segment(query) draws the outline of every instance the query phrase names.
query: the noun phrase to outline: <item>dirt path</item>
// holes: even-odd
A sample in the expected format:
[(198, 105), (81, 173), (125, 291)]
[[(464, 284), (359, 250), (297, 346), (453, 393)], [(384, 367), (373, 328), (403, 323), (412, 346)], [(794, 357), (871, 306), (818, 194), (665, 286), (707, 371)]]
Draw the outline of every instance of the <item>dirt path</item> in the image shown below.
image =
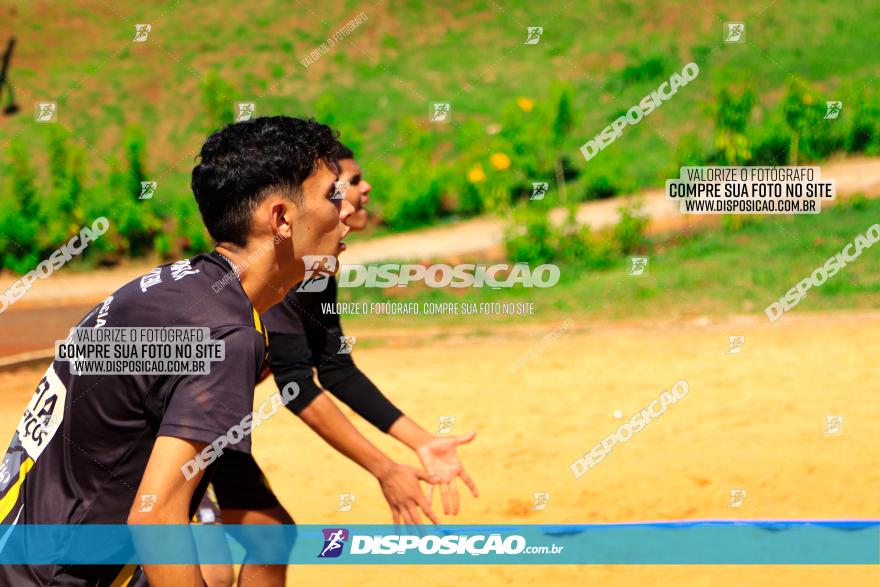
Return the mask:
[[(453, 434), (477, 430), (476, 441), (461, 452), (481, 492), (479, 500), (464, 495), (458, 523), (573, 523), (705, 519), (833, 519), (878, 518), (876, 499), (880, 486), (880, 453), (875, 449), (880, 432), (880, 411), (874, 358), (880, 351), (880, 311), (792, 315), (774, 324), (745, 317), (672, 324), (664, 321), (602, 325), (572, 317), (577, 325), (515, 374), (508, 367), (558, 324), (534, 324), (515, 333), (502, 329), (455, 342), (426, 336), (416, 345), (356, 349), (357, 364), (409, 415), (435, 431), (442, 415), (456, 416)], [(516, 566), (332, 566), (290, 567), (289, 584), (391, 587), (413, 585), (590, 585), (785, 586), (818, 585), (845, 586), (879, 584), (879, 567), (592, 566), (588, 567)], [(336, 527), (359, 523), (389, 523), (389, 514), (374, 479), (331, 449), (292, 415), (284, 411), (255, 430), (254, 451), (279, 497), (298, 522)], [(568, 466), (623, 422), (612, 415), (618, 409), (628, 418), (681, 378), (689, 383), (688, 395), (577, 481)], [(0, 375), (0, 434), (10, 436), (43, 369), (34, 368)], [(415, 464), (412, 453), (354, 417), (359, 429), (396, 459)], [(823, 434), (826, 415), (844, 415), (842, 434)], [(728, 508), (729, 493), (734, 487), (748, 491), (741, 509)], [(341, 492), (357, 495), (352, 512), (335, 512)], [(729, 334), (746, 336), (741, 354), (727, 355)], [(550, 492), (547, 510), (532, 512), (533, 492)], [(257, 404), (276, 390), (269, 382), (257, 389)], [(372, 333), (354, 328), (349, 334), (366, 337)]]
[[(469, 255), (500, 254), (504, 221), (494, 217), (483, 216), (448, 226), (424, 229), (355, 243), (342, 259), (346, 263), (368, 263), (391, 259), (420, 261), (437, 258), (447, 259)], [(91, 306), (125, 283), (151, 269), (153, 265), (142, 262), (136, 262), (118, 268), (81, 273), (61, 269), (46, 281), (38, 281), (32, 290), (6, 312), (13, 312), (30, 308), (53, 308), (72, 305)], [(717, 222), (720, 216), (685, 216), (679, 213), (674, 203), (665, 200), (663, 190), (648, 190), (635, 195), (584, 203), (578, 209), (577, 220), (595, 229), (611, 226), (618, 221), (618, 208), (629, 200), (638, 199), (643, 202), (645, 211), (651, 220), (648, 230), (653, 233), (682, 230), (693, 225)], [(822, 164), (822, 177), (836, 180), (838, 198), (863, 193), (870, 197), (880, 197), (880, 158), (852, 158)], [(18, 277), (5, 272), (0, 278), (0, 291), (7, 289)], [(564, 217), (564, 210), (556, 209), (551, 216), (558, 222)], [(0, 333), (4, 318), (0, 314)]]
[[(389, 258), (419, 260), (482, 253), (501, 246), (504, 221), (493, 217), (480, 217), (451, 226), (419, 230), (356, 244), (345, 256), (348, 263), (363, 263), (379, 261)], [(645, 213), (651, 220), (648, 230), (653, 233), (682, 230), (693, 225), (717, 222), (719, 217), (681, 215), (675, 203), (666, 200), (663, 188), (644, 191), (634, 195), (584, 203), (580, 205), (576, 216), (579, 223), (588, 225), (593, 229), (601, 229), (615, 224), (619, 219), (618, 208), (631, 200), (642, 200)], [(822, 164), (822, 178), (835, 180), (838, 197), (847, 197), (861, 192), (870, 197), (880, 197), (880, 158), (851, 158)], [(550, 214), (553, 221), (560, 222), (566, 217), (564, 209), (556, 209)]]

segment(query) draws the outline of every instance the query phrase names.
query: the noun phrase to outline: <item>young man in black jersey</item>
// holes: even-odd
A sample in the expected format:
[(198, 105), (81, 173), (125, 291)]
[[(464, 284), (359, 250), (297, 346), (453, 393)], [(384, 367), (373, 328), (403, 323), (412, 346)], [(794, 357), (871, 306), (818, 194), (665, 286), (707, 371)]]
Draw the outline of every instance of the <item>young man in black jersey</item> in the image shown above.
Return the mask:
[[(69, 362), (55, 360), (44, 375), (16, 430), (0, 468), (0, 522), (11, 525), (54, 524), (187, 524), (209, 480), (212, 466), (187, 477), (181, 469), (217, 438), (225, 435), (253, 410), (253, 391), (265, 358), (267, 336), (258, 317), (304, 276), (303, 255), (338, 255), (348, 229), (343, 223), (353, 211), (350, 205), (333, 198), (338, 175), (334, 152), (338, 144), (330, 128), (312, 121), (285, 117), (269, 117), (233, 124), (211, 135), (201, 149), (199, 164), (193, 170), (191, 185), (207, 229), (218, 245), (214, 252), (157, 268), (116, 291), (77, 324), (85, 328), (124, 327), (209, 327), (211, 339), (225, 342), (225, 361), (213, 362), (208, 375), (164, 374), (83, 375), (71, 371)], [(120, 565), (87, 566), (17, 565), (0, 567), (0, 585), (124, 585), (134, 568)], [(204, 585), (197, 565), (145, 565), (151, 587)], [(428, 507), (412, 471), (399, 472), (394, 491)], [(250, 451), (247, 434), (226, 453)], [(231, 267), (247, 262), (249, 270), (230, 282)], [(15, 525), (0, 540), (6, 545)]]
[[(473, 440), (474, 434), (459, 436), (433, 436), (404, 414), (356, 367), (349, 353), (340, 353), (343, 334), (338, 314), (322, 314), (322, 303), (336, 303), (337, 285), (333, 275), (323, 281), (323, 291), (303, 292), (293, 287), (281, 301), (261, 316), (269, 333), (270, 367), (280, 390), (292, 382), (297, 384), (300, 393), (287, 406), (335, 449), (353, 460), (374, 475), (383, 487), (384, 471), (400, 467), (358, 431), (327, 394), (314, 383), (314, 369), (322, 386), (380, 430), (391, 435), (415, 451), (425, 470), (440, 488), (444, 513), (455, 515), (459, 510), (458, 477), (477, 496), (477, 489), (458, 458), (457, 447)], [(249, 453), (229, 453), (220, 459), (213, 480), (213, 487), (226, 524), (289, 524), (293, 521), (274, 495), (257, 463)], [(365, 180), (351, 150), (341, 145), (338, 154), (339, 178), (345, 190), (344, 199), (355, 209), (344, 221), (352, 230), (363, 230), (367, 221), (366, 206), (371, 185)], [(281, 565), (251, 565), (246, 560), (239, 577), (239, 585), (279, 586), (285, 583), (286, 567)], [(421, 508), (435, 524), (437, 519), (430, 511), (401, 501), (385, 492), (394, 523), (421, 523)]]

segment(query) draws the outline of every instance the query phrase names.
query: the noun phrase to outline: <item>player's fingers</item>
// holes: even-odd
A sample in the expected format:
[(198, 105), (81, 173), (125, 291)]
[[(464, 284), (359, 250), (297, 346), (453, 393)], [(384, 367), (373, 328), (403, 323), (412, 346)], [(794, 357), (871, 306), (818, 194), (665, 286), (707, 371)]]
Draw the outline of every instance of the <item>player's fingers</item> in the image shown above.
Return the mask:
[(392, 510), (393, 526), (394, 524), (395, 533), (399, 535), (400, 533), (400, 523), (402, 518), (401, 514), (399, 510), (393, 508)]
[(428, 490), (427, 501), (429, 505), (433, 506), (434, 484), (429, 484), (428, 486)]
[[(436, 525), (439, 525), (439, 520), (432, 510), (430, 505), (422, 498), (419, 503), (419, 505), (431, 522)], [(417, 512), (418, 515), (418, 509)]]
[(413, 520), (413, 524), (419, 526), (422, 522), (421, 515), (420, 515), (418, 506), (414, 504), (408, 505), (410, 516)]
[(451, 496), (452, 508), (452, 515), (457, 515), (459, 512), (459, 495), (457, 487), (457, 483), (453, 480), (449, 485), (450, 492)]
[(407, 526), (416, 524), (416, 522), (409, 507), (403, 507), (400, 509), (403, 521)]
[(460, 472), (460, 476), (464, 482), (468, 487), (474, 497), (478, 497), (479, 493), (477, 487), (472, 479), (463, 468)]
[(442, 483), (439, 485), (442, 501), (443, 507), (443, 511), (444, 515), (450, 515), (450, 508), (449, 483)]
[(426, 472), (420, 469), (414, 467), (410, 467), (419, 478), (420, 479), (429, 483), (437, 483), (437, 475), (433, 472)]
[(453, 438), (453, 442), (457, 445), (460, 445), (470, 443), (476, 437), (476, 432), (471, 432), (471, 433)]

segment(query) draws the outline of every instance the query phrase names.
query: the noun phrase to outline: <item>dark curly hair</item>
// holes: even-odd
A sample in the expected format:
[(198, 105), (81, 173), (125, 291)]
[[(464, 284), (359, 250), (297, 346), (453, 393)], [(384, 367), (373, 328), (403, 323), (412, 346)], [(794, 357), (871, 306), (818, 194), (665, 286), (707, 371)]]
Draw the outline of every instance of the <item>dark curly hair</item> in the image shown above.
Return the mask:
[(207, 230), (215, 241), (245, 246), (250, 227), (251, 217), (257, 205), (273, 190), (285, 191), (297, 206), (302, 205), (302, 182), (314, 172), (319, 159), (332, 165), (338, 158), (339, 145), (336, 132), (312, 119), (302, 119), (283, 116), (272, 116), (235, 123), (213, 133), (202, 146), (199, 156), (200, 160), (192, 172), (191, 186)]

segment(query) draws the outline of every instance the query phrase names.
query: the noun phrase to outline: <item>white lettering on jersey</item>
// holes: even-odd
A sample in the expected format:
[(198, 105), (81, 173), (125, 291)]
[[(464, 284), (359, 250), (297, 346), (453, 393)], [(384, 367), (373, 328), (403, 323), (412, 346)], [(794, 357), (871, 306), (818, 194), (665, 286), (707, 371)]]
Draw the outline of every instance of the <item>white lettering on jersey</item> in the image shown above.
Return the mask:
[(170, 269), (174, 280), (177, 281), (186, 276), (196, 274), (200, 272), (200, 270), (193, 270), (191, 267), (189, 258), (176, 262), (171, 265)]
[(95, 328), (100, 327), (106, 324), (106, 318), (109, 312), (109, 307), (113, 300), (113, 296), (111, 295), (103, 301), (102, 305), (99, 311)]
[(67, 390), (55, 372), (51, 365), (41, 380), (18, 425), (17, 430), (21, 443), (28, 455), (36, 461), (45, 448), (52, 439), (63, 421)]
[(149, 287), (151, 287), (161, 282), (161, 267), (157, 267), (148, 273), (143, 276), (140, 281), (140, 285), (141, 291), (145, 293)]

